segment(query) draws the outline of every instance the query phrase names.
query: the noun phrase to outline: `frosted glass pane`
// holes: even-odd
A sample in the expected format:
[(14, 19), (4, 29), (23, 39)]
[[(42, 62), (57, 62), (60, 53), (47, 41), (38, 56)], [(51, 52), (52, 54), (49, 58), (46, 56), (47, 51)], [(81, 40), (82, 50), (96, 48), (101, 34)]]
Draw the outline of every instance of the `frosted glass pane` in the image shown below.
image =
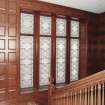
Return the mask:
[(71, 37), (79, 37), (79, 21), (71, 21)]
[(44, 85), (48, 85), (49, 78), (50, 74), (50, 70), (51, 60), (51, 38), (49, 37), (40, 37), (40, 86)]
[(70, 57), (70, 79), (71, 81), (78, 80), (78, 76), (79, 66), (79, 39), (71, 39), (71, 44)]
[(34, 15), (25, 13), (21, 13), (21, 33), (29, 34), (33, 34), (34, 32)]
[(66, 67), (65, 69), (66, 65), (66, 38), (57, 38), (56, 41), (56, 83), (64, 83), (65, 81), (65, 71)]
[(20, 78), (21, 88), (26, 88), (33, 87), (33, 37), (31, 36), (20, 36)]
[(40, 34), (43, 35), (51, 35), (51, 17), (44, 16), (40, 16)]
[(56, 35), (59, 36), (66, 36), (66, 19), (57, 18), (56, 21)]

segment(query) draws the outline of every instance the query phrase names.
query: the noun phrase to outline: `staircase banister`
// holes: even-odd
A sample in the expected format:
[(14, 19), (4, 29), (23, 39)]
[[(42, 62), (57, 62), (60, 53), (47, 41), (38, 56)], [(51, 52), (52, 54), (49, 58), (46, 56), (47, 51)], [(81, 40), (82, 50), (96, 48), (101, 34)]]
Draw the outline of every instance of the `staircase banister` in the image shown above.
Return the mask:
[(95, 85), (95, 84), (100, 82), (105, 81), (105, 70), (104, 69), (103, 71), (96, 73), (90, 76), (88, 76), (80, 80), (76, 81), (75, 81), (67, 85), (60, 87), (62, 88), (57, 88), (53, 91), (53, 95), (56, 94), (60, 93), (61, 95), (61, 93), (66, 91), (75, 89), (84, 88), (85, 86), (85, 88), (91, 85)]

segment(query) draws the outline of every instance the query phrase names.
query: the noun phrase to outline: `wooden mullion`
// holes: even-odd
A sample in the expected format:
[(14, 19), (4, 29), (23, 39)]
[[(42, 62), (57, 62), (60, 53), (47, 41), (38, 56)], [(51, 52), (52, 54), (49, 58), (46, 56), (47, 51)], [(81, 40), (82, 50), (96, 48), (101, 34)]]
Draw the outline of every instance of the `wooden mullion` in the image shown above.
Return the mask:
[(52, 25), (51, 34), (51, 78), (55, 79), (54, 80), (54, 84), (56, 84), (56, 15), (52, 15), (52, 23), (51, 27)]
[(40, 38), (39, 40), (40, 34), (40, 14), (37, 12), (35, 12), (35, 16), (33, 17), (35, 17), (35, 21), (34, 26), (35, 26), (34, 30), (34, 34), (35, 38), (34, 36), (35, 43), (34, 41), (35, 45), (34, 48), (35, 46), (34, 52), (35, 50), (34, 59), (34, 75), (33, 73), (34, 77), (34, 80), (33, 78), (34, 83), (34, 87), (35, 89), (39, 89), (39, 58), (40, 54), (39, 56), (40, 44)]
[(67, 33), (67, 38), (66, 45), (67, 43), (66, 52), (66, 83), (69, 83), (70, 81), (70, 32), (71, 32), (70, 28), (71, 30), (70, 25), (70, 20), (68, 16), (67, 18), (67, 29), (66, 33), (67, 31), (66, 35)]

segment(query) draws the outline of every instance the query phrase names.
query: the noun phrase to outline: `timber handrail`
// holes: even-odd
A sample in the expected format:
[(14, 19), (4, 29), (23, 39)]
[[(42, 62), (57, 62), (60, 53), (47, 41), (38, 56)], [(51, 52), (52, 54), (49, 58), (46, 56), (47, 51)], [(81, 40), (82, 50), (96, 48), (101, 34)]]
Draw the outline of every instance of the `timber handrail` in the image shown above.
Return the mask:
[(60, 88), (55, 88), (53, 84), (50, 84), (49, 86), (48, 93), (50, 89), (50, 96), (48, 97), (49, 105), (55, 105), (53, 104), (58, 105), (105, 105), (105, 69), (104, 71), (94, 74), (85, 78), (71, 83)]

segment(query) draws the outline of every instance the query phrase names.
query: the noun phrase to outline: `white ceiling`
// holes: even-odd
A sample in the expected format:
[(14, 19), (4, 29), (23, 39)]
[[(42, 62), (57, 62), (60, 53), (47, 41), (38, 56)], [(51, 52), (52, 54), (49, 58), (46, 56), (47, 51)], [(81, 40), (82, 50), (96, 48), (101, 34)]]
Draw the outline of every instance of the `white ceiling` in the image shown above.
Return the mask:
[(79, 9), (92, 12), (96, 13), (100, 13), (105, 12), (105, 0), (38, 0), (40, 1), (44, 1), (50, 3), (57, 4), (65, 6)]

